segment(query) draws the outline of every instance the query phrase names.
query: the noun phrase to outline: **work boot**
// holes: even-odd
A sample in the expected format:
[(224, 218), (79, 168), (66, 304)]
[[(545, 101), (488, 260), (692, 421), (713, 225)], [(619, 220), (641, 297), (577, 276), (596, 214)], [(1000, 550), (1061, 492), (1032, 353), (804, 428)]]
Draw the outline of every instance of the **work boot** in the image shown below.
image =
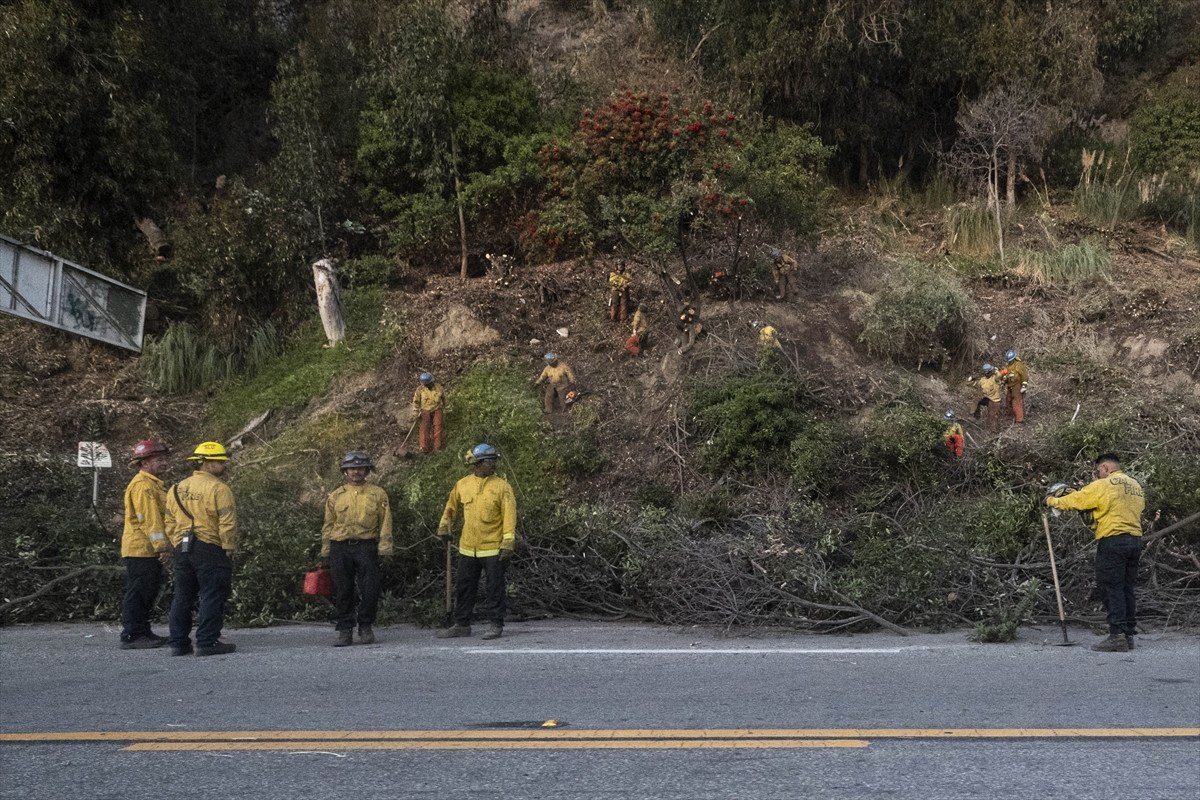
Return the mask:
[(503, 633), (503, 625), (493, 623), (487, 632), (483, 634), (481, 638), (484, 640), (493, 640), (501, 637)]
[(226, 643), (218, 641), (209, 646), (196, 646), (196, 653), (197, 657), (223, 655), (233, 653), (236, 649), (236, 645), (232, 643)]
[(1125, 634), (1125, 639), (1129, 650), (1135, 649), (1135, 642), (1133, 634)]
[(120, 644), (120, 649), (125, 650), (133, 650), (154, 649), (163, 646), (167, 640), (161, 637), (141, 636), (131, 640), (122, 640)]
[(471, 634), (471, 627), (467, 625), (456, 624), (451, 627), (442, 630), (437, 633), (437, 638), (441, 639), (445, 639), (463, 637), (469, 637)]
[(193, 653), (193, 647), (190, 641), (189, 641), (179, 645), (175, 645), (170, 648), (170, 652), (171, 656), (185, 656)]
[(1105, 652), (1128, 652), (1130, 648), (1125, 636), (1121, 634), (1113, 634), (1091, 647), (1092, 651)]
[(358, 631), (359, 642), (362, 644), (371, 644), (375, 643), (375, 636), (371, 625), (360, 625)]
[(353, 642), (352, 637), (353, 629), (342, 629), (337, 631), (337, 638), (334, 644), (335, 647), (342, 647), (351, 646)]

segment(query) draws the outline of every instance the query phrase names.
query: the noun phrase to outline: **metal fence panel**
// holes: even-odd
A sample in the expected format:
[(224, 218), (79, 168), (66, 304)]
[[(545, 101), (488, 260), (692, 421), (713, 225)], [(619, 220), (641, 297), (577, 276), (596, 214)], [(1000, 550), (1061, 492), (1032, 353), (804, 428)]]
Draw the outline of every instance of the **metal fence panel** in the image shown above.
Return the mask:
[(138, 352), (142, 345), (146, 296), (144, 292), (44, 251), (24, 245), (5, 236), (0, 236), (0, 313), (6, 313)]

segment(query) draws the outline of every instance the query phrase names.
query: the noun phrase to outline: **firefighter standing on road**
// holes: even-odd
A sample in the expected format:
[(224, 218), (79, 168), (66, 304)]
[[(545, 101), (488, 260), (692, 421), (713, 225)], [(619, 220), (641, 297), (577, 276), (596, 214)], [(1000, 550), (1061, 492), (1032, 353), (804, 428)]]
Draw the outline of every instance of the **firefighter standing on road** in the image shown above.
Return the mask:
[(435, 384), (433, 377), (429, 372), (422, 372), (419, 377), (420, 384), (414, 392), (412, 400), (412, 411), (419, 416), (419, 446), (423, 453), (429, 453), (431, 448), (442, 450), (442, 424), (445, 398), (443, 390)]
[(174, 595), (170, 613), (170, 644), (172, 655), (181, 656), (193, 653), (191, 635), (194, 609), (197, 605), (195, 652), (197, 656), (221, 655), (235, 652), (235, 644), (221, 642), (219, 638), (223, 624), (225, 605), (231, 590), (233, 561), (238, 541), (235, 503), (231, 488), (221, 479), (227, 469), (228, 453), (219, 442), (210, 441), (199, 444), (189, 460), (197, 463), (193, 474), (176, 485), (167, 493), (166, 516), (166, 532), (174, 547)]
[(137, 443), (133, 449), (131, 464), (137, 465), (139, 470), (124, 492), (124, 525), (121, 540), (121, 556), (126, 570), (121, 609), (122, 629), (120, 636), (120, 649), (150, 649), (162, 646), (168, 640), (153, 633), (150, 624), (151, 614), (163, 582), (163, 566), (170, 563), (171, 552), (165, 529), (166, 486), (160, 476), (166, 472), (169, 448), (159, 440), (147, 439)]
[(1006, 389), (1009, 403), (1015, 423), (1024, 423), (1024, 415), (1023, 400), (1029, 381), (1028, 369), (1015, 351), (1011, 350), (1006, 353), (1007, 368), (1008, 372)]
[(512, 488), (504, 479), (495, 475), (498, 451), (489, 444), (481, 443), (473, 448), (467, 458), (475, 473), (459, 480), (449, 495), (438, 529), (438, 537), (449, 537), (459, 506), (463, 509), (462, 529), (458, 545), (458, 559), (455, 577), (455, 625), (438, 633), (439, 638), (469, 637), (480, 574), (485, 576), (485, 602), (482, 614), (491, 624), (482, 639), (494, 639), (502, 636), (506, 610), (505, 568), (515, 543), (516, 503)]
[(554, 413), (555, 400), (557, 399), (560, 410), (565, 413), (567, 406), (567, 394), (571, 385), (575, 383), (575, 377), (569, 365), (564, 362), (560, 362), (554, 352), (547, 352), (544, 357), (546, 365), (535, 382), (535, 386), (546, 382), (544, 397), (544, 413), (548, 415)]
[(1145, 505), (1143, 489), (1137, 481), (1125, 474), (1116, 455), (1106, 452), (1095, 459), (1097, 479), (1078, 491), (1069, 493), (1069, 487), (1061, 483), (1051, 486), (1044, 502), (1053, 509), (1081, 511), (1093, 531), (1097, 544), (1095, 567), (1097, 581), (1107, 615), (1109, 636), (1091, 649), (1104, 652), (1125, 652), (1133, 648), (1136, 629), (1135, 588), (1142, 544), (1141, 518)]
[[(321, 560), (329, 565), (334, 587), (334, 622), (337, 633), (335, 647), (351, 646), (353, 630), (357, 621), (359, 643), (374, 644), (373, 624), (375, 620), (380, 586), (379, 560), (393, 555), (392, 526), (389, 498), (384, 488), (367, 483), (367, 475), (375, 468), (368, 454), (357, 450), (346, 453), (339, 465), (346, 482), (330, 494), (326, 502), (322, 537)], [(358, 597), (357, 611), (355, 606), (356, 584)]]

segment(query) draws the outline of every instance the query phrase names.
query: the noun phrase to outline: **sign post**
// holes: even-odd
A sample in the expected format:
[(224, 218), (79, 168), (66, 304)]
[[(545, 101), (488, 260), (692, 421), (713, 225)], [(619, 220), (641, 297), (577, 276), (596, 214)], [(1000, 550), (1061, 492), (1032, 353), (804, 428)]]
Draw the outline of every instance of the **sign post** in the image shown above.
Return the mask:
[(100, 469), (112, 467), (111, 455), (106, 445), (99, 442), (78, 442), (77, 465), (81, 468), (89, 468), (93, 470), (93, 490), (92, 503), (94, 507), (98, 506), (99, 494), (99, 481)]

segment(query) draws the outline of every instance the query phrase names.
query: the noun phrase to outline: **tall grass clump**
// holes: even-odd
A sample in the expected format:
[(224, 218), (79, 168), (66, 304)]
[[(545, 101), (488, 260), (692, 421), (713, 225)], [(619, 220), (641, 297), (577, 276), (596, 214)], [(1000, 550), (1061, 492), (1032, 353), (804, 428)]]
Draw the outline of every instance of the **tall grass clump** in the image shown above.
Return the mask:
[(170, 326), (160, 338), (148, 340), (143, 351), (140, 366), (146, 379), (156, 390), (167, 393), (181, 393), (214, 386), (239, 376), (255, 375), (280, 352), (280, 338), (270, 322), (255, 326), (238, 346), (226, 351), (210, 336), (189, 323), (178, 323)]
[(948, 207), (946, 215), (947, 234), (950, 248), (955, 252), (983, 256), (995, 253), (1000, 245), (994, 214), (984, 205), (979, 203), (959, 203)]
[(929, 364), (940, 366), (952, 356), (960, 353), (965, 345), (968, 326), (969, 299), (957, 280), (928, 265), (916, 262), (907, 262), (901, 264), (865, 312), (860, 340), (872, 353), (886, 355), (920, 365)]
[(1074, 192), (1074, 204), (1081, 215), (1096, 224), (1112, 228), (1117, 224), (1133, 218), (1139, 212), (1141, 201), (1136, 186), (1135, 177), (1129, 169), (1129, 153), (1127, 149), (1119, 168), (1115, 171), (1116, 159), (1102, 150), (1090, 150), (1084, 147), (1081, 151), (1081, 178)]
[(1082, 284), (1107, 277), (1111, 267), (1111, 256), (1103, 242), (1089, 236), (1076, 244), (1067, 245), (1057, 250), (1043, 251), (1021, 251), (1018, 255), (1018, 267), (1020, 271), (1031, 276), (1040, 284), (1051, 287), (1062, 287)]

